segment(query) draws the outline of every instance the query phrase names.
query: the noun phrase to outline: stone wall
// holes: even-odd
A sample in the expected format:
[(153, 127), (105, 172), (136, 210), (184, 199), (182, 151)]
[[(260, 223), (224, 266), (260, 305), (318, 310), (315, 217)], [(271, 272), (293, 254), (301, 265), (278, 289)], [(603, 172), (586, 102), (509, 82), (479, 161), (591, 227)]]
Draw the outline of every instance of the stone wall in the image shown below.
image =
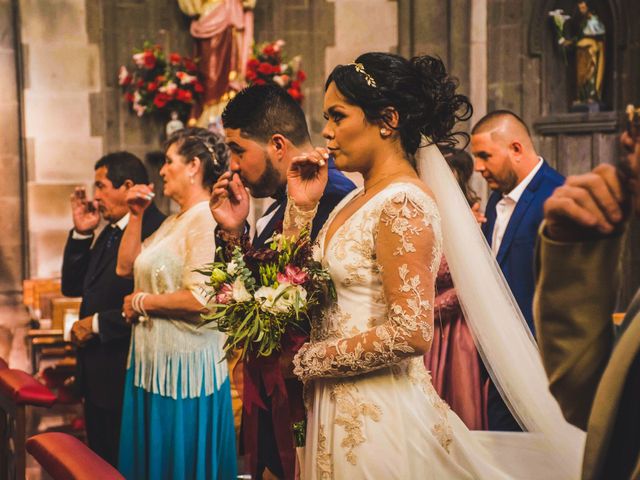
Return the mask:
[(20, 133), (22, 122), (20, 114), (16, 46), (16, 32), (14, 26), (14, 12), (11, 0), (0, 0), (0, 84), (2, 88), (0, 92), (0, 154), (0, 221), (4, 234), (0, 236), (0, 304), (13, 303), (18, 300), (24, 270), (23, 257), (25, 246), (22, 224), (24, 212), (22, 197), (23, 185), (22, 175), (23, 167), (20, 155)]
[[(69, 196), (75, 185), (82, 184), (92, 187), (94, 164), (104, 153), (119, 150), (128, 150), (143, 158), (150, 152), (159, 150), (162, 143), (163, 121), (140, 119), (129, 112), (122, 99), (117, 83), (118, 66), (131, 62), (132, 50), (148, 40), (184, 54), (193, 54), (192, 41), (188, 33), (189, 19), (181, 13), (175, 0), (140, 1), (136, 0), (19, 0), (24, 80), (23, 103), (27, 168), (28, 228), (30, 277), (57, 276), (60, 270), (62, 251), (71, 222)], [(160, 184), (157, 163), (148, 165), (156, 185)], [(159, 206), (167, 211), (170, 207), (168, 201), (159, 195)], [(3, 68), (2, 74), (11, 76), (11, 70)]]
[(93, 164), (103, 151), (102, 138), (90, 130), (90, 94), (99, 91), (101, 66), (98, 46), (91, 42), (87, 34), (85, 0), (19, 0), (24, 80), (24, 105), (26, 154), (27, 162), (28, 220), (30, 255), (30, 277), (55, 276), (60, 272), (62, 251), (71, 222), (69, 203), (69, 196), (75, 184), (90, 184), (93, 174)]

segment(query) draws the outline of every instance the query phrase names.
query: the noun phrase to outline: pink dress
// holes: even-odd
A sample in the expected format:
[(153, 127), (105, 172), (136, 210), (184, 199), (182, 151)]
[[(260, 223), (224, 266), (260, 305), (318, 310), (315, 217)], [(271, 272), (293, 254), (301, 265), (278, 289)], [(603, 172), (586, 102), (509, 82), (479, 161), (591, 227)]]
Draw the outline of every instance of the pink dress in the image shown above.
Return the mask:
[(434, 317), (434, 333), (432, 347), (424, 357), (425, 365), (431, 372), (433, 384), (439, 396), (447, 402), (452, 409), (463, 421), (470, 430), (487, 430), (486, 407), (486, 399), (481, 376), (481, 363), (471, 333), (465, 321), (452, 280), (446, 259), (442, 257), (436, 281), (436, 291)]

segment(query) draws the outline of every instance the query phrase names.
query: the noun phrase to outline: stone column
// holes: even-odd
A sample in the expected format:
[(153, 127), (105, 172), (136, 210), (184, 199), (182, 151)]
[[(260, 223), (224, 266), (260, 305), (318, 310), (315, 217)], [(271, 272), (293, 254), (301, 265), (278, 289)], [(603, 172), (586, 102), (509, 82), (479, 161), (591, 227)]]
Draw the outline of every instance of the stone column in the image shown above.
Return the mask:
[(0, 304), (18, 302), (23, 274), (23, 248), (24, 244), (22, 226), (23, 215), (22, 188), (22, 165), (20, 155), (20, 134), (21, 122), (19, 102), (16, 43), (16, 39), (13, 22), (15, 12), (11, 0), (0, 0), (0, 84), (2, 88), (0, 92), (0, 154), (0, 224), (4, 230), (0, 238)]
[(102, 138), (93, 136), (90, 127), (90, 108), (89, 95), (100, 88), (100, 61), (97, 45), (89, 43), (86, 25), (86, 8), (84, 0), (20, 0), (24, 80), (24, 103), (26, 150), (28, 165), (27, 189), (28, 193), (28, 226), (30, 241), (30, 277), (46, 277), (59, 275), (63, 250), (68, 230), (72, 225), (68, 197), (76, 184), (92, 184), (94, 163), (103, 154)]

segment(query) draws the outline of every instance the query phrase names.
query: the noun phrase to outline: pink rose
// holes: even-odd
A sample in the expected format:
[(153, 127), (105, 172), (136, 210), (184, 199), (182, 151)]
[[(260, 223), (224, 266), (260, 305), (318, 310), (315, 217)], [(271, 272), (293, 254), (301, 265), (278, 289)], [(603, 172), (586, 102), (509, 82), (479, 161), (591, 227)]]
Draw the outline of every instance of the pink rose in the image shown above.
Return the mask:
[(301, 269), (295, 266), (291, 265), (286, 265), (284, 273), (277, 273), (277, 281), (280, 283), (289, 283), (295, 285), (299, 285), (303, 284), (308, 281), (309, 277), (307, 273)]

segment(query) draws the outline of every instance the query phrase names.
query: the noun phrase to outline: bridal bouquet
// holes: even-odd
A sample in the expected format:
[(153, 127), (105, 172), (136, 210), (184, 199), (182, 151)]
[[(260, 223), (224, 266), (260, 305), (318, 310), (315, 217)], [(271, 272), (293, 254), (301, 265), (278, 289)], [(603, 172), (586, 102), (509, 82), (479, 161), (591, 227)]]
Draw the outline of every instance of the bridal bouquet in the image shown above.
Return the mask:
[(213, 323), (219, 330), (227, 335), (225, 350), (241, 349), (243, 358), (248, 352), (265, 357), (280, 349), (282, 337), (286, 329), (293, 328), (306, 332), (310, 314), (335, 297), (335, 289), (328, 273), (312, 256), (312, 246), (308, 232), (303, 232), (297, 240), (286, 239), (282, 234), (276, 234), (266, 248), (244, 251), (239, 247), (235, 248), (229, 258), (225, 258), (225, 252), (219, 247), (216, 252), (216, 261), (197, 271), (208, 276), (206, 284), (211, 290), (209, 294), (209, 313), (203, 315), (203, 324)]

